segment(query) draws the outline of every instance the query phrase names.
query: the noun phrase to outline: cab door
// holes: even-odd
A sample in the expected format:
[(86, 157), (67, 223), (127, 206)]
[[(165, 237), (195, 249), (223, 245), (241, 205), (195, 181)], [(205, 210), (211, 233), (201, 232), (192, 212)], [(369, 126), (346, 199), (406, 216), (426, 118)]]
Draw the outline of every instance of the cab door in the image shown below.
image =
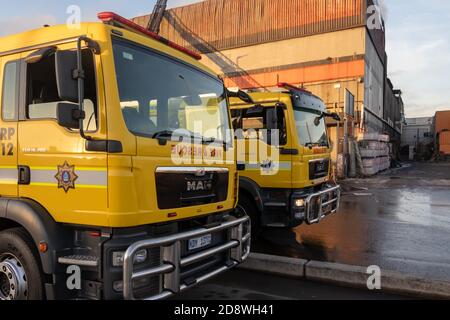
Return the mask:
[(21, 63), (19, 55), (11, 55), (0, 59), (0, 80), (1, 96), (0, 139), (0, 196), (11, 196), (13, 197), (18, 195), (18, 183), (17, 155), (18, 119), (19, 89), (20, 77), (20, 69)]
[[(286, 110), (281, 106), (262, 106), (255, 108), (243, 109), (241, 119), (241, 127), (243, 131), (244, 139), (244, 154), (238, 155), (238, 163), (245, 159), (245, 171), (240, 174), (254, 181), (262, 188), (291, 188), (291, 162), (292, 158), (291, 145), (291, 139), (289, 139), (289, 132), (286, 125)], [(242, 150), (243, 148), (238, 146), (238, 150)], [(279, 136), (275, 138), (277, 131)], [(238, 145), (241, 143), (238, 138)]]
[[(19, 170), (19, 196), (32, 199), (46, 208), (56, 221), (84, 225), (100, 225), (107, 209), (107, 192), (108, 182), (106, 153), (87, 150), (86, 140), (82, 138), (77, 130), (70, 130), (58, 125), (56, 118), (56, 105), (60, 101), (56, 82), (55, 59), (54, 53), (32, 63), (24, 63), (25, 75), (21, 82), (23, 88), (22, 92), (26, 94), (21, 105), (21, 118), (18, 126), (20, 134), (18, 142), (19, 146), (18, 160)], [(83, 52), (83, 68), (85, 72), (85, 105), (86, 117), (84, 125), (86, 134), (96, 139), (106, 139), (106, 133), (101, 129), (105, 124), (105, 119), (101, 118), (103, 101), (104, 101), (101, 82), (101, 59), (86, 48)], [(74, 48), (74, 44), (70, 44), (57, 49), (69, 50)], [(33, 52), (23, 53), (24, 58)]]

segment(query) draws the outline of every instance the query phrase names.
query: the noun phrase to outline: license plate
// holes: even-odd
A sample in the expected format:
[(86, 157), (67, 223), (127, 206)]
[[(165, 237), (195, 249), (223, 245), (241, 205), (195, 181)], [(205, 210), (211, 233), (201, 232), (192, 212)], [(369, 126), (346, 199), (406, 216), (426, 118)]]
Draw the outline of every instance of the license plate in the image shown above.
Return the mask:
[(189, 251), (195, 250), (208, 246), (212, 243), (212, 235), (210, 234), (198, 238), (190, 239), (189, 242), (188, 247)]

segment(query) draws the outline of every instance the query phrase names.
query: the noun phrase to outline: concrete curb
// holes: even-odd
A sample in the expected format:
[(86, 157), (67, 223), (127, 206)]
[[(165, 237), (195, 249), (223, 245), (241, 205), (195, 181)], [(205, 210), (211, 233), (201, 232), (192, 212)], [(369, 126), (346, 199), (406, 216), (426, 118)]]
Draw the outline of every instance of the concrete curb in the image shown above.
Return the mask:
[(268, 255), (255, 253), (251, 253), (248, 259), (243, 264), (239, 266), (240, 269), (256, 271), (264, 272), (283, 276), (296, 277), (304, 277), (305, 266), (308, 261), (306, 260), (277, 256)]
[[(370, 275), (367, 272), (367, 267), (356, 266), (325, 262), (314, 261), (252, 253), (248, 259), (240, 268), (250, 270), (269, 273), (284, 276), (302, 278), (313, 281), (317, 281), (358, 288), (367, 290), (367, 281)], [(381, 291), (423, 298), (438, 299), (450, 299), (450, 282), (422, 279), (408, 275), (389, 271), (381, 270)]]

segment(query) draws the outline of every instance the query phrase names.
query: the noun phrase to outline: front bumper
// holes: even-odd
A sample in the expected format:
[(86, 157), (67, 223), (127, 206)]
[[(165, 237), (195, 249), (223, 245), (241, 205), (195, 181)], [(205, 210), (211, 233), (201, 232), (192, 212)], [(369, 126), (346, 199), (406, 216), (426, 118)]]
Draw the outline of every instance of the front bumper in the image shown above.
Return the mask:
[(331, 186), (324, 189), (319, 192), (311, 194), (305, 199), (305, 220), (308, 225), (320, 223), (322, 219), (331, 214), (337, 213), (339, 209), (341, 193), (341, 188), (338, 184), (337, 186)]
[[(138, 297), (142, 300), (156, 300), (168, 298), (172, 295), (183, 291), (193, 286), (203, 282), (217, 275), (234, 267), (244, 261), (250, 253), (251, 238), (250, 221), (249, 217), (246, 216), (227, 221), (210, 228), (202, 228), (168, 236), (140, 241), (129, 246), (124, 255), (123, 276), (123, 291), (124, 299), (129, 300), (136, 300), (133, 283), (141, 279), (160, 276), (162, 279), (160, 292), (155, 295), (144, 297)], [(182, 243), (191, 239), (218, 232), (226, 232), (228, 235), (228, 240), (224, 243), (202, 251), (182, 256)], [(192, 265), (199, 264), (204, 260), (212, 257), (218, 254), (226, 254), (227, 257), (222, 265), (216, 266), (211, 270), (198, 274), (187, 283), (182, 281), (181, 277), (182, 269)], [(134, 263), (135, 255), (140, 251), (146, 249), (154, 249), (160, 247), (162, 260), (158, 266), (148, 268), (143, 270), (134, 271)]]

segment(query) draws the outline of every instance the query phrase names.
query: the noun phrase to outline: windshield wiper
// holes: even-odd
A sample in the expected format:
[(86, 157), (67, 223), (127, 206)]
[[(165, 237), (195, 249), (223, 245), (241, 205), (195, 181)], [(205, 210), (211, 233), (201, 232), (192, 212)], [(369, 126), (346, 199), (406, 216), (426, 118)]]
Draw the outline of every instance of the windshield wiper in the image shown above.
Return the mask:
[[(212, 138), (206, 138), (194, 132), (188, 130), (189, 134), (180, 135), (183, 136), (195, 139), (200, 140), (204, 143), (212, 143), (216, 141), (216, 138), (210, 137)], [(155, 139), (162, 140), (160, 139), (170, 138), (174, 136), (175, 135), (175, 131), (169, 130), (162, 130), (153, 134), (152, 138)]]

